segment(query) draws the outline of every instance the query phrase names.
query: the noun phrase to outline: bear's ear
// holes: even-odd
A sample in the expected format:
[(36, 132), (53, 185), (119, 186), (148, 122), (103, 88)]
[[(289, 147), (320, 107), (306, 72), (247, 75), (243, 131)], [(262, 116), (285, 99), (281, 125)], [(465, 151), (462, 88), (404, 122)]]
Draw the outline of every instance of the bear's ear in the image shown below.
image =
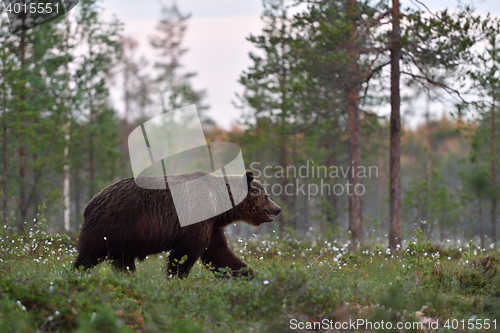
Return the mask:
[(248, 170), (245, 173), (247, 181), (248, 187), (249, 189), (251, 186), (252, 182), (254, 179), (254, 175), (252, 171)]

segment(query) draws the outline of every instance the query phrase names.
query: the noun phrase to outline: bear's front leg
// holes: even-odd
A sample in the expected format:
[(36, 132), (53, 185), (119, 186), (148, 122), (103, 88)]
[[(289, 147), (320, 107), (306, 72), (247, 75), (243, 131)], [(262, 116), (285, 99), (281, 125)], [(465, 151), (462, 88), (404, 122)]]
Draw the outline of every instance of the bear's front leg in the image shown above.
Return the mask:
[(184, 278), (188, 276), (191, 269), (196, 262), (200, 257), (202, 250), (194, 249), (187, 245), (178, 247), (172, 250), (168, 258), (167, 272), (167, 276), (176, 276), (180, 278)]
[(246, 269), (242, 269), (248, 266), (234, 254), (229, 247), (223, 228), (213, 227), (212, 233), (209, 246), (203, 254), (201, 258), (205, 266), (211, 267), (213, 271), (218, 271), (227, 267), (231, 268), (231, 276), (248, 276), (253, 277), (255, 272), (250, 268)]

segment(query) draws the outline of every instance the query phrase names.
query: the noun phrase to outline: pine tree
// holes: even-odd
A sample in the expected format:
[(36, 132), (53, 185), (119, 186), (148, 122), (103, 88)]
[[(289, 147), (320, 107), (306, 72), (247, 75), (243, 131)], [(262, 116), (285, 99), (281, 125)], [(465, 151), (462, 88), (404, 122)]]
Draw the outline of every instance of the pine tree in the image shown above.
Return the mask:
[(17, 137), (12, 142), (11, 146), (18, 150), (18, 160), (11, 164), (19, 170), (18, 177), (11, 177), (11, 184), (17, 182), (19, 190), (13, 193), (20, 218), (19, 228), (23, 228), (30, 212), (35, 213), (38, 199), (49, 192), (42, 184), (50, 181), (49, 177), (43, 177), (44, 173), (60, 161), (52, 159), (50, 155), (57, 144), (60, 119), (60, 110), (57, 106), (58, 93), (60, 86), (60, 73), (68, 59), (60, 52), (61, 48), (62, 35), (57, 28), (62, 19), (57, 19), (47, 24), (24, 31), (10, 39), (6, 44), (11, 56), (18, 61), (20, 68), (18, 84), (10, 87), (10, 93), (14, 102), (12, 106), (13, 113), (11, 113), (9, 129)]
[[(483, 144), (476, 144), (473, 151), (474, 155), (474, 159), (478, 159), (485, 155), (490, 155), (486, 158), (490, 164), (490, 185), (485, 189), (491, 202), (491, 209), (490, 218), (493, 243), (496, 247), (497, 235), (496, 223), (497, 217), (497, 209), (500, 192), (497, 187), (497, 173), (496, 160), (498, 155), (497, 148), (497, 125), (496, 118), (498, 106), (497, 105), (500, 98), (500, 50), (498, 46), (500, 30), (500, 20), (487, 18), (482, 25), (482, 33), (484, 34), (486, 45), (484, 51), (476, 55), (474, 63), (475, 67), (468, 72), (469, 76), (474, 82), (474, 87), (481, 100), (472, 106), (478, 111), (481, 122), (480, 126), (477, 131), (475, 140), (481, 140)], [(490, 149), (487, 154), (479, 148), (489, 145)], [(487, 134), (489, 138), (484, 137)]]
[[(308, 82), (310, 103), (315, 115), (320, 117), (320, 121), (331, 123), (328, 144), (330, 149), (338, 144), (340, 133), (346, 131), (348, 151), (347, 166), (355, 172), (349, 172), (349, 184), (352, 194), (348, 196), (349, 214), (349, 230), (354, 244), (362, 241), (362, 214), (362, 198), (357, 191), (361, 181), (358, 177), (358, 171), (361, 164), (361, 123), (362, 107), (367, 101), (366, 91), (363, 89), (385, 64), (372, 55), (376, 45), (375, 40), (377, 23), (380, 18), (376, 10), (377, 6), (373, 8), (366, 3), (352, 0), (333, 0), (319, 2), (298, 18), (296, 25), (304, 32), (298, 34), (302, 40), (299, 50)], [(337, 158), (339, 150), (328, 152)]]
[[(267, 136), (267, 142), (258, 148), (262, 152), (285, 170), (289, 164), (297, 162), (297, 137), (301, 131), (302, 123), (301, 116), (296, 112), (300, 96), (295, 94), (295, 88), (299, 83), (294, 41), (290, 15), (288, 13), (289, 4), (283, 0), (268, 0), (263, 2), (264, 10), (262, 17), (265, 23), (262, 35), (247, 38), (259, 51), (259, 53), (249, 53), (253, 64), (240, 77), (239, 81), (245, 88), (243, 95), (237, 97), (241, 103), (240, 108), (244, 110), (245, 123), (253, 131), (263, 132), (259, 137)], [(285, 226), (292, 228), (297, 227), (297, 200), (296, 193), (288, 194), (286, 190), (291, 180), (282, 176), (279, 180), (281, 189), (280, 202), (286, 212), (279, 220), (281, 233), (285, 230)], [(270, 146), (268, 142), (278, 143)]]
[(397, 250), (401, 245), (402, 230), (401, 221), (401, 123), (400, 111), (401, 103), (401, 91), (400, 82), (403, 77), (407, 80), (408, 85), (419, 85), (431, 96), (440, 96), (435, 91), (440, 89), (461, 99), (460, 88), (455, 87), (463, 81), (462, 70), (470, 56), (469, 50), (476, 41), (473, 35), (478, 26), (479, 18), (473, 17), (471, 8), (458, 8), (456, 13), (451, 14), (446, 10), (427, 16), (425, 12), (419, 9), (415, 10), (406, 9), (402, 14), (399, 0), (393, 0), (391, 10), (391, 29), (384, 39), (386, 47), (380, 48), (382, 52), (390, 51), (391, 81), (390, 153), (390, 217), (389, 246), (392, 251)]
[[(11, 35), (9, 31), (9, 23), (5, 20), (0, 20), (0, 55), (1, 75), (0, 79), (1, 99), (0, 103), (2, 112), (1, 123), (2, 159), (2, 191), (2, 217), (3, 225), (6, 225), (9, 218), (8, 199), (12, 194), (8, 187), (8, 182), (11, 177), (9, 166), (12, 160), (8, 157), (12, 155), (12, 146), (8, 143), (12, 141), (13, 132), (9, 128), (13, 126), (15, 120), (10, 117), (15, 115), (16, 100), (13, 92), (20, 90), (24, 81), (19, 80), (20, 72), (20, 67), (15, 56), (11, 51), (12, 44), (14, 46), (16, 36)], [(0, 7), (0, 13), (3, 13), (4, 7)]]
[(390, 161), (389, 176), (390, 188), (389, 192), (390, 196), (390, 205), (389, 214), (390, 218), (389, 227), (389, 248), (393, 251), (400, 249), (402, 238), (401, 215), (401, 123), (400, 108), (401, 104), (400, 91), (400, 77), (401, 73), (400, 69), (401, 47), (400, 7), (399, 0), (392, 0), (392, 9), (391, 13), (392, 21), (392, 27), (390, 43), (391, 84), (391, 95), (390, 99), (391, 103), (390, 128)]
[[(89, 197), (95, 195), (97, 187), (97, 182), (96, 172), (100, 161), (111, 161), (117, 157), (116, 146), (116, 136), (117, 132), (114, 113), (109, 104), (108, 78), (112, 75), (112, 71), (120, 55), (120, 38), (121, 24), (116, 20), (109, 23), (102, 20), (97, 0), (81, 0), (77, 20), (76, 42), (85, 47), (85, 52), (78, 60), (77, 78), (78, 92), (81, 96), (80, 112), (86, 119), (86, 135), (88, 166)], [(106, 145), (102, 146), (99, 144), (106, 138), (110, 139)], [(109, 169), (101, 169), (106, 173), (117, 169), (113, 167)], [(106, 157), (102, 154), (106, 149), (111, 149)], [(105, 178), (110, 180), (114, 177), (109, 174)], [(102, 124), (103, 120), (110, 124)], [(105, 126), (104, 131), (101, 126)]]
[(183, 41), (187, 28), (187, 21), (191, 15), (183, 15), (180, 11), (175, 1), (170, 7), (162, 7), (162, 13), (163, 17), (157, 26), (157, 34), (150, 37), (151, 46), (158, 51), (158, 55), (161, 59), (156, 62), (154, 66), (158, 73), (155, 80), (160, 97), (162, 112), (170, 111), (191, 104), (196, 104), (198, 112), (201, 113), (202, 120), (207, 121), (202, 112), (208, 108), (203, 102), (206, 93), (202, 90), (199, 91), (194, 89), (190, 81), (196, 74), (192, 72), (181, 73), (182, 66), (181, 61), (182, 57), (188, 50), (181, 45)]

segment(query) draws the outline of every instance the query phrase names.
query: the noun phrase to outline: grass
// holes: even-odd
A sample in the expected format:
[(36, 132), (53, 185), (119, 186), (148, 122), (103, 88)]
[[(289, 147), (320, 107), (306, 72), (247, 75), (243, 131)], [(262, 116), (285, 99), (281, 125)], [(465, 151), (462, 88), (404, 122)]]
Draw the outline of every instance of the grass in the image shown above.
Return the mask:
[[(137, 265), (136, 274), (124, 274), (114, 271), (108, 263), (103, 263), (89, 272), (75, 272), (71, 266), (75, 257), (74, 240), (64, 235), (47, 235), (43, 228), (24, 236), (0, 234), (0, 332), (76, 331), (85, 332), (286, 332), (291, 330), (291, 320), (313, 324), (326, 319), (339, 323), (362, 319), (373, 322), (421, 322), (425, 324), (439, 322), (439, 332), (465, 332), (482, 330), (467, 328), (467, 320), (497, 319), (497, 329), (490, 328), (492, 332), (500, 330), (500, 263), (497, 252), (481, 252), (482, 257), (466, 259), (459, 250), (441, 250), (425, 247), (427, 252), (393, 256), (377, 248), (359, 248), (352, 252), (347, 245), (326, 240), (316, 241), (317, 245), (291, 238), (257, 238), (233, 240), (231, 246), (257, 272), (254, 280), (218, 278), (199, 265), (195, 266), (187, 279), (167, 278), (164, 270), (166, 254), (152, 256)], [(443, 327), (447, 320), (465, 320), (465, 328), (449, 329)], [(408, 332), (424, 332), (418, 329), (393, 330), (379, 331)], [(376, 330), (358, 326), (359, 332)]]

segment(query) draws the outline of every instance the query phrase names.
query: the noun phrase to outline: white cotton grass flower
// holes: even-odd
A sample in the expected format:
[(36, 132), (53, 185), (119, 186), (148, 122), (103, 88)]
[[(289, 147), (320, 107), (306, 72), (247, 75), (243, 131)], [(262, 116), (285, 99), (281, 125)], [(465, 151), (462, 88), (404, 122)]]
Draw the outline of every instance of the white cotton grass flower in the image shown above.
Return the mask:
[(26, 311), (26, 308), (18, 299), (17, 302), (16, 302), (20, 308), (24, 311)]

